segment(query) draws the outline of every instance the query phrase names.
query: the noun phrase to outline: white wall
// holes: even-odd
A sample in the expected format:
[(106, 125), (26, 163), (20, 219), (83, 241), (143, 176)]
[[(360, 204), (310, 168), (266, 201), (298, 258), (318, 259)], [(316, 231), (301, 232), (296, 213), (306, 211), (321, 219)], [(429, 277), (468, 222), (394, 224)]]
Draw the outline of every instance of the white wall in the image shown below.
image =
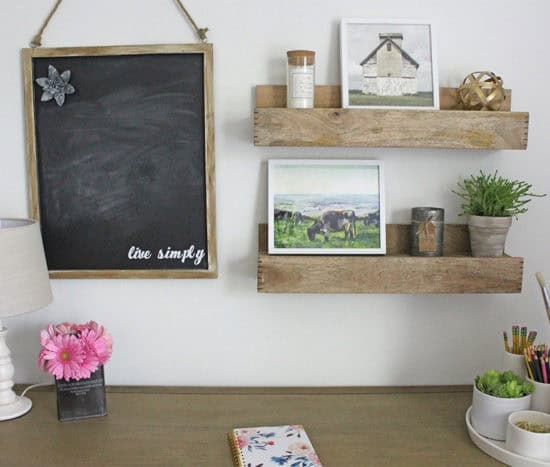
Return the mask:
[[(478, 0), (395, 0), (388, 2), (313, 0), (184, 0), (199, 24), (211, 27), (210, 39), (215, 43), (215, 74), (218, 229), (220, 276), (219, 280), (53, 280), (54, 304), (39, 312), (6, 320), (19, 382), (50, 380), (36, 368), (39, 329), (49, 322), (96, 320), (106, 325), (115, 337), (115, 353), (106, 370), (109, 384), (178, 385), (388, 385), (469, 383), (477, 372), (499, 364), (503, 331), (518, 322), (538, 330), (548, 343), (550, 335), (534, 273), (541, 269), (550, 279), (550, 198), (533, 201), (530, 211), (514, 224), (508, 242), (509, 253), (526, 257), (523, 295), (412, 296), (354, 295), (266, 295), (256, 293), (256, 224), (266, 221), (266, 159), (279, 157), (368, 158), (385, 160), (388, 222), (408, 222), (412, 205), (445, 206), (448, 222), (458, 222), (458, 201), (450, 192), (458, 178), (481, 169), (499, 169), (503, 174), (531, 181), (539, 191), (550, 192), (549, 126), (547, 34), (550, 5), (546, 0), (502, 0), (498, 2)], [(252, 143), (253, 88), (256, 84), (285, 83), (285, 50), (304, 47), (317, 51), (318, 85), (339, 83), (338, 21), (342, 17), (432, 19), (438, 26), (438, 55), (441, 86), (455, 86), (469, 71), (490, 69), (500, 74), (514, 91), (513, 108), (532, 112), (528, 152), (409, 149), (341, 149), (255, 148)], [(73, 0), (64, 2), (44, 37), (44, 46), (63, 46), (189, 42), (195, 39), (172, 0)], [(28, 216), (28, 206), (25, 164), (22, 89), (19, 52), (34, 34), (54, 0), (1, 0), (0, 54), (2, 58), (0, 120), (0, 216)]]

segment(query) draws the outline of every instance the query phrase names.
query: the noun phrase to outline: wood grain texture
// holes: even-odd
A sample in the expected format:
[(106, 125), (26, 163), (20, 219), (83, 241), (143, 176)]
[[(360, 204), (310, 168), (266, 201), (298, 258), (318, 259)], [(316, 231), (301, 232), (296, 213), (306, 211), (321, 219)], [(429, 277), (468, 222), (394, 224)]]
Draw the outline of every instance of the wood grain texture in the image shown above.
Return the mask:
[(231, 453), (227, 440), (227, 431), (237, 427), (300, 423), (304, 425), (325, 467), (436, 466), (496, 466), (501, 464), (484, 454), (469, 440), (465, 427), (464, 414), (471, 402), (471, 392), (431, 392), (421, 393), (349, 394), (319, 389), (317, 394), (257, 394), (253, 391), (241, 394), (223, 393), (171, 394), (107, 393), (109, 416), (74, 422), (59, 423), (56, 416), (55, 392), (32, 392), (33, 410), (22, 418), (0, 424), (0, 435), (4, 444), (0, 464), (8, 466), (125, 466), (232, 467)]
[(204, 270), (56, 270), (50, 271), (50, 278), (57, 279), (107, 278), (111, 279), (138, 278), (179, 278), (183, 279), (200, 278), (218, 278), (217, 260), (215, 172), (214, 108), (213, 85), (213, 44), (172, 44), (168, 45), (149, 45), (63, 48), (34, 48), (22, 50), (24, 83), (27, 165), (31, 217), (40, 221), (39, 187), (36, 136), (34, 121), (33, 57), (66, 57), (128, 55), (201, 53), (204, 57), (204, 83), (205, 149), (206, 217), (208, 269)]
[[(287, 102), (287, 85), (260, 85), (256, 87), (256, 108), (286, 108)], [(315, 86), (315, 108), (341, 108), (341, 86), (322, 85), (320, 86)], [(440, 110), (457, 110), (461, 109), (456, 88), (442, 87), (440, 90)], [(501, 111), (511, 111), (512, 91), (506, 89), (507, 99), (503, 105)]]
[(213, 279), (218, 277), (217, 270), (57, 270), (48, 272), (51, 279), (171, 279)]
[(36, 220), (40, 220), (39, 203), (38, 170), (36, 157), (37, 153), (36, 146), (36, 131), (34, 123), (34, 95), (32, 58), (35, 49), (22, 49), (22, 56), (24, 87), (25, 120), (26, 140), (27, 168), (30, 211), (31, 217)]
[(78, 47), (38, 48), (24, 49), (29, 51), (32, 57), (61, 57), (84, 56), (134, 55), (151, 54), (168, 54), (191, 53), (202, 53), (206, 50), (212, 50), (212, 44), (157, 44), (155, 45), (140, 45), (118, 46), (100, 46)]
[(456, 88), (440, 88), (440, 108), (446, 112), (434, 110), (352, 109), (341, 109), (340, 86), (316, 86), (315, 109), (286, 109), (286, 86), (256, 86), (256, 107), (254, 119), (254, 141), (256, 146), (299, 146), (366, 147), (425, 147), (461, 149), (526, 149), (528, 141), (529, 114), (525, 112), (510, 112), (512, 90), (507, 90), (508, 98), (502, 112), (480, 112), (460, 110)]
[(405, 147), (464, 149), (527, 149), (529, 113), (521, 112), (482, 112), (415, 110), (328, 109), (319, 108), (313, 109), (256, 108), (254, 118), (254, 142), (256, 146), (319, 147)]
[(259, 232), (258, 277), (257, 288), (259, 292), (274, 293), (365, 293), (388, 294), (452, 294), (479, 293), (520, 293), (522, 289), (523, 267), (523, 258), (506, 256), (497, 258), (474, 258), (469, 255), (469, 238), (466, 226), (447, 224), (445, 230), (444, 257), (408, 257), (408, 240), (409, 226), (387, 224), (387, 256), (339, 256), (267, 255), (267, 227), (261, 223)]
[[(472, 394), (472, 385), (390, 386), (326, 386), (322, 387), (310, 386), (287, 386), (267, 387), (259, 386), (253, 387), (241, 386), (221, 387), (211, 386), (131, 386), (109, 385), (105, 389), (109, 393), (154, 394), (164, 395), (177, 394), (230, 395), (307, 395), (354, 394), (401, 394), (466, 392)], [(34, 388), (33, 391), (48, 392), (55, 391), (55, 385), (51, 385)], [(20, 393), (32, 383), (18, 384), (13, 387), (15, 392)]]
[[(208, 263), (209, 267), (205, 274), (201, 276), (196, 276), (195, 278), (218, 278), (217, 247), (216, 206), (215, 175), (215, 136), (214, 119), (213, 66), (213, 46), (210, 44), (201, 44), (201, 48), (204, 54), (204, 80), (205, 84), (204, 89), (205, 115), (205, 168), (207, 227), (207, 241)], [(186, 278), (193, 278), (191, 274)]]

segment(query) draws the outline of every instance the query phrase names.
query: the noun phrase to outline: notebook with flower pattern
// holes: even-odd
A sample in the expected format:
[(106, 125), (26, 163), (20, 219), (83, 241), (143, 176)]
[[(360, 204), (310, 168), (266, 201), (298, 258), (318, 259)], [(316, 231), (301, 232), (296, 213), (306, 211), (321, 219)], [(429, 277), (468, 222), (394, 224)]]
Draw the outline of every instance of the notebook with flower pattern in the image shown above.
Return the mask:
[(229, 439), (233, 453), (234, 462), (236, 467), (270, 467), (274, 466), (293, 467), (323, 467), (302, 425), (278, 426), (243, 428), (234, 429), (229, 434)]

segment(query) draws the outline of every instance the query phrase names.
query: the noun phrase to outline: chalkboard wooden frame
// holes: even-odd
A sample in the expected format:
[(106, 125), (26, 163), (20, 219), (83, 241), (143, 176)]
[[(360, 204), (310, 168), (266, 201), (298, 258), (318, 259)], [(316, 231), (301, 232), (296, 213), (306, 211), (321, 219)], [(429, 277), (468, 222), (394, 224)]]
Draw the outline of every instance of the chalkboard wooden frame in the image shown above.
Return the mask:
[[(217, 256), (215, 202), (214, 122), (213, 103), (213, 49), (211, 44), (180, 44), (178, 45), (149, 45), (65, 48), (40, 48), (22, 49), (24, 78), (26, 138), (26, 145), (28, 169), (30, 205), (32, 216), (40, 221), (40, 194), (37, 146), (37, 129), (35, 125), (35, 92), (40, 92), (34, 82), (33, 59), (38, 58), (117, 56), (170, 54), (203, 54), (204, 123), (204, 178), (206, 190), (205, 196), (206, 256), (208, 263), (207, 269), (100, 269), (76, 269), (50, 270), (50, 278), (217, 278)], [(55, 105), (52, 101), (47, 104)]]

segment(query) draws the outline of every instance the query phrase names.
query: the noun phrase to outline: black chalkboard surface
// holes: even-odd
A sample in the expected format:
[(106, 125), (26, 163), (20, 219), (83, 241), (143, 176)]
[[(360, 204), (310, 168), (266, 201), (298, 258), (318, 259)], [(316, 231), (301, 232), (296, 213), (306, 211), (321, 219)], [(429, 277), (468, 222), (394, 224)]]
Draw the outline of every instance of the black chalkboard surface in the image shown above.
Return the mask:
[(214, 203), (213, 129), (211, 103), (211, 46), (207, 45), (182, 46), (123, 47), (66, 49), (26, 49), (27, 105), (33, 215), (40, 218), (48, 266), (53, 277), (213, 277), (216, 273)]

